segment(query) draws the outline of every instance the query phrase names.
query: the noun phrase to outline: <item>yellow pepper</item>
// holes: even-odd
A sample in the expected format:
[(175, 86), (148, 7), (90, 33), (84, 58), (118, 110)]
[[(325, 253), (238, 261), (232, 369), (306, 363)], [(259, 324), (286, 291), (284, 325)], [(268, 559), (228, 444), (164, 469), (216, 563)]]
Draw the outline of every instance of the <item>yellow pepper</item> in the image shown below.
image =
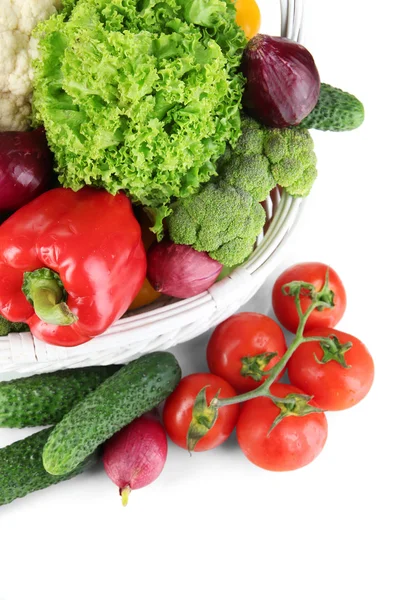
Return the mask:
[[(154, 290), (147, 278), (146, 278), (141, 289), (131, 304), (128, 310), (133, 310), (150, 304), (158, 298), (161, 294)], [(146, 252), (156, 240), (156, 235), (149, 230), (152, 224), (149, 218), (143, 209), (139, 208), (136, 215), (141, 227), (142, 233), (142, 241), (146, 250)]]
[(249, 40), (259, 32), (261, 24), (261, 14), (257, 2), (254, 0), (234, 0), (237, 13), (236, 22), (244, 31)]
[(130, 305), (129, 310), (136, 309), (147, 305), (151, 303), (157, 299), (161, 294), (154, 290), (147, 278), (146, 278), (142, 287), (138, 294)]

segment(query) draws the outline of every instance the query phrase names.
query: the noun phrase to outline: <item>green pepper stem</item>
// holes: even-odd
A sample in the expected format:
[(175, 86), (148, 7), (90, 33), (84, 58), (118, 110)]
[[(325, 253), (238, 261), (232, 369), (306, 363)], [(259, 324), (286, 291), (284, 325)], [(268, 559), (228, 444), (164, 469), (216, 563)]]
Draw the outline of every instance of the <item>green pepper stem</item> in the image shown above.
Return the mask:
[(32, 304), (36, 314), (43, 322), (54, 325), (61, 326), (70, 326), (78, 320), (65, 302), (66, 296), (65, 289), (57, 273), (47, 268), (43, 268), (30, 272), (24, 273), (24, 277), (22, 290), (30, 303)]

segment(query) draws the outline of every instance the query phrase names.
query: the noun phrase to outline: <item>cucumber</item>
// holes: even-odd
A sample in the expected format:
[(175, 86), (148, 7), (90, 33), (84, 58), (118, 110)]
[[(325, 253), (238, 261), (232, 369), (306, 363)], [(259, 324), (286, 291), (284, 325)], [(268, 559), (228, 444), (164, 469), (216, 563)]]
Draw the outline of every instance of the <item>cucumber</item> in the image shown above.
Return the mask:
[(107, 367), (91, 367), (68, 370), (38, 375), (0, 383), (0, 427), (6, 427), (19, 428), (33, 426), (52, 425), (58, 423), (69, 410), (78, 402), (95, 389), (107, 378), (116, 372), (120, 367), (114, 366)]
[(93, 454), (73, 471), (60, 477), (51, 476), (43, 467), (42, 455), (44, 446), (53, 428), (48, 428), (10, 445), (0, 449), (0, 506), (9, 503), (30, 493), (50, 486), (73, 477), (79, 474), (94, 464), (98, 458), (98, 454)]
[(158, 405), (175, 389), (181, 377), (181, 371), (178, 363), (172, 354), (164, 352), (155, 352), (144, 356), (126, 365), (103, 383), (67, 413), (60, 423), (56, 425), (45, 446), (43, 454), (43, 463), (46, 470), (53, 475), (63, 475), (73, 470), (100, 445), (130, 422)]
[(317, 104), (308, 116), (302, 121), (298, 127), (318, 130), (339, 132), (352, 130), (360, 126), (364, 119), (364, 109), (363, 105), (355, 96), (327, 84), (321, 83), (320, 95)]

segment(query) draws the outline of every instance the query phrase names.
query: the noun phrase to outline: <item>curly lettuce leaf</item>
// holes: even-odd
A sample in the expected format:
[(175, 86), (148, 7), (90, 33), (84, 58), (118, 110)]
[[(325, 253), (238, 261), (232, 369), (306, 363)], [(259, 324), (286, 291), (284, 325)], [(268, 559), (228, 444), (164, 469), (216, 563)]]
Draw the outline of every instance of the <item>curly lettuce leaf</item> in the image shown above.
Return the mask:
[(61, 183), (76, 190), (87, 184), (104, 187), (112, 193), (123, 189), (134, 199), (165, 214), (171, 198), (190, 195), (215, 174), (217, 160), (224, 153), (227, 143), (234, 145), (240, 134), (240, 109), (244, 81), (239, 69), (242, 52), (246, 42), (244, 34), (235, 22), (235, 11), (231, 0), (171, 0), (167, 3), (157, 0), (68, 0), (64, 11), (41, 24), (38, 29), (40, 56), (35, 65), (33, 104), (36, 124), (44, 124), (50, 146), (55, 156)]

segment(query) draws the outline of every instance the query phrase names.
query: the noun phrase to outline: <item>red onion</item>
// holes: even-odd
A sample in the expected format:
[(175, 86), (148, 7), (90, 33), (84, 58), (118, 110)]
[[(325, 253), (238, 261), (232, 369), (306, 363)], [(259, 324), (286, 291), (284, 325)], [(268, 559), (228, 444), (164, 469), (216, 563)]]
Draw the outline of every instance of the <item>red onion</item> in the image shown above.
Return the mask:
[(151, 248), (148, 254), (148, 266), (147, 277), (155, 290), (170, 296), (180, 298), (188, 298), (208, 290), (218, 277), (222, 269), (222, 264), (210, 258), (206, 252), (198, 252), (189, 246), (176, 244), (168, 241), (162, 241)]
[(50, 188), (53, 174), (52, 161), (52, 156), (48, 147), (44, 130), (42, 128), (27, 132), (0, 132), (0, 212), (16, 210)]
[(318, 100), (320, 89), (320, 78), (313, 58), (309, 51), (299, 44), (288, 39), (259, 34), (249, 42), (243, 56), (242, 70), (247, 80), (243, 101), (244, 105), (253, 116), (267, 126), (281, 128), (298, 124), (312, 111)]
[(103, 462), (106, 473), (119, 488), (124, 507), (127, 503), (130, 491), (141, 488), (150, 484), (159, 476), (166, 462), (168, 445), (165, 430), (157, 418), (151, 413), (147, 413), (125, 427), (105, 443), (103, 455)]

